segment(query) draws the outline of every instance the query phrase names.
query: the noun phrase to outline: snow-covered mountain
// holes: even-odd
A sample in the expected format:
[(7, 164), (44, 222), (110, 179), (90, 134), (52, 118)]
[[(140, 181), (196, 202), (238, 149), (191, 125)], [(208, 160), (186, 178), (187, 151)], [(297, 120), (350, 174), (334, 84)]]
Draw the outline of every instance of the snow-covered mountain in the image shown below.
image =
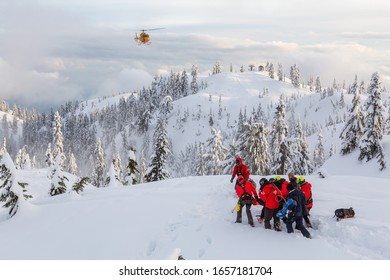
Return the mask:
[[(298, 232), (287, 234), (284, 225), (282, 233), (268, 230), (258, 223), (253, 229), (247, 225), (245, 213), (242, 224), (235, 224), (235, 215), (232, 211), (237, 201), (229, 175), (178, 177), (156, 182), (125, 186), (98, 188), (88, 184), (83, 192), (78, 194), (69, 187), (78, 180), (77, 176), (65, 173), (69, 180), (67, 191), (62, 195), (49, 196), (52, 181), (48, 178), (49, 168), (18, 169), (15, 175), (18, 181), (28, 183), (25, 190), (34, 197), (21, 205), (16, 215), (9, 219), (6, 209), (0, 209), (0, 240), (8, 240), (0, 247), (0, 259), (95, 259), (150, 260), (175, 259), (179, 254), (189, 260), (280, 259), (317, 259), (321, 260), (348, 259), (390, 259), (390, 221), (386, 211), (381, 210), (390, 198), (390, 168), (380, 171), (375, 159), (367, 163), (358, 161), (358, 151), (343, 157), (337, 152), (311, 175), (303, 174), (313, 186), (314, 207), (310, 213), (314, 228), (310, 230), (314, 239), (307, 240)], [(276, 105), (282, 93), (286, 102), (286, 120), (299, 115), (307, 133), (310, 150), (314, 149), (319, 128), (323, 131), (324, 146), (327, 153), (333, 146), (338, 152), (340, 145), (339, 137), (352, 97), (342, 90), (335, 90), (331, 96), (325, 96), (292, 86), (289, 82), (277, 81), (260, 72), (224, 73), (202, 78), (207, 81), (207, 87), (196, 94), (175, 100), (168, 118), (168, 134), (172, 142), (172, 151), (177, 156), (194, 142), (205, 142), (210, 136), (211, 127), (221, 130), (227, 146), (235, 136), (240, 112), (248, 117), (261, 106), (265, 123), (271, 125)], [(78, 113), (95, 114), (119, 103), (121, 98), (131, 98), (131, 93), (86, 102), (79, 103)], [(333, 216), (335, 208), (354, 207), (357, 217), (337, 222)], [(139, 151), (145, 143), (145, 138), (130, 130), (126, 130), (129, 136), (128, 141)], [(390, 139), (386, 135), (382, 142), (388, 163), (390, 152)], [(120, 151), (121, 134), (111, 137), (117, 142), (115, 147)], [(96, 134), (103, 136), (103, 128), (96, 122)], [(242, 240), (247, 240), (251, 244), (248, 250), (243, 250)], [(255, 205), (251, 210), (254, 215), (260, 213), (261, 208)], [(263, 175), (254, 173), (251, 177), (257, 182)], [(151, 122), (149, 134), (153, 134), (156, 120)], [(387, 103), (389, 93), (383, 93), (383, 102)], [(107, 145), (107, 155), (113, 146)], [(270, 178), (278, 174), (270, 174), (264, 177)], [(210, 115), (214, 122), (210, 126)], [(319, 171), (325, 178), (318, 176)]]

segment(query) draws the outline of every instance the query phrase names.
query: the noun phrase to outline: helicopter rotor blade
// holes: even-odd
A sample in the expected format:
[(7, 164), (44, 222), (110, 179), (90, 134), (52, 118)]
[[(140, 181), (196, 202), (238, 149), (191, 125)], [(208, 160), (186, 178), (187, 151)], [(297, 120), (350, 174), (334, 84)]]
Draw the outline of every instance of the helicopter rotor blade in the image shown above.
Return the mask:
[(166, 29), (164, 28), (155, 28), (151, 29), (143, 29), (139, 31), (148, 31), (157, 30)]

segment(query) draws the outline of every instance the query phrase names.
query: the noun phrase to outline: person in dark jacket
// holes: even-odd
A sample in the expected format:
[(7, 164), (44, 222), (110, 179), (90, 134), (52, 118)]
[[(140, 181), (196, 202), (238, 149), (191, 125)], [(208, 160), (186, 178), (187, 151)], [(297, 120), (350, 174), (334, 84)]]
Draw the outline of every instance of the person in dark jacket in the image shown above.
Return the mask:
[(253, 227), (254, 227), (253, 216), (252, 218), (251, 207), (252, 203), (254, 200), (259, 201), (259, 197), (258, 197), (256, 189), (253, 184), (249, 181), (245, 180), (243, 176), (241, 174), (237, 179), (237, 183), (235, 187), (236, 193), (239, 199), (237, 205), (237, 214), (236, 223), (241, 223), (242, 221), (242, 209), (245, 205), (246, 207), (246, 212), (248, 220), (248, 223)]
[(306, 200), (304, 193), (298, 189), (294, 188), (293, 184), (289, 184), (288, 187), (289, 193), (285, 204), (282, 210), (278, 211), (277, 216), (280, 218), (286, 217), (285, 222), (286, 222), (287, 232), (290, 233), (294, 232), (293, 225), (294, 221), (296, 224), (296, 229), (300, 230), (303, 236), (307, 238), (311, 238), (311, 234), (305, 227), (303, 224), (303, 217), (307, 215)]
[(301, 176), (300, 175), (297, 179), (297, 184), (299, 185), (299, 189), (304, 193), (306, 200), (307, 215), (305, 216), (304, 217), (305, 222), (307, 227), (310, 228), (312, 228), (312, 226), (311, 222), (309, 218), (310, 214), (309, 214), (311, 209), (313, 206), (313, 201), (311, 187), (312, 189), (312, 185), (308, 182)]

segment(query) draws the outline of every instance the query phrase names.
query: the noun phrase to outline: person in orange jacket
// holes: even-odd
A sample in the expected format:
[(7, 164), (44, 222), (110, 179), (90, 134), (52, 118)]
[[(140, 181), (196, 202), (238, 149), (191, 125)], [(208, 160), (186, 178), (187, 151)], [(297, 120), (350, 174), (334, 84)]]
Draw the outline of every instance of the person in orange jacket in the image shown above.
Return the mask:
[(254, 224), (252, 214), (250, 209), (252, 204), (253, 200), (259, 201), (259, 197), (258, 197), (256, 189), (252, 183), (248, 180), (245, 180), (243, 176), (241, 175), (240, 174), (237, 178), (237, 182), (235, 187), (236, 193), (239, 199), (237, 203), (237, 214), (236, 223), (242, 223), (242, 209), (245, 205), (246, 207), (246, 212), (248, 220), (248, 223), (254, 228)]
[(297, 182), (300, 187), (300, 189), (305, 195), (306, 200), (306, 204), (307, 212), (308, 214), (304, 216), (304, 218), (306, 225), (308, 228), (312, 228), (312, 225), (309, 218), (310, 214), (309, 213), (313, 205), (312, 190), (311, 192), (312, 185), (303, 178), (305, 177), (300, 176), (297, 178)]
[(271, 224), (270, 222), (272, 218), (274, 221), (274, 229), (277, 231), (281, 231), (280, 222), (280, 218), (276, 216), (279, 206), (279, 201), (282, 197), (282, 193), (274, 184), (269, 182), (266, 178), (262, 178), (259, 182), (261, 187), (260, 198), (260, 200), (264, 201), (264, 225), (266, 229), (271, 229)]
[(250, 175), (250, 172), (247, 166), (248, 165), (243, 164), (242, 158), (238, 157), (237, 159), (236, 157), (235, 165), (233, 170), (232, 175), (230, 182), (232, 183), (236, 175), (239, 176), (243, 176), (245, 180), (248, 180)]

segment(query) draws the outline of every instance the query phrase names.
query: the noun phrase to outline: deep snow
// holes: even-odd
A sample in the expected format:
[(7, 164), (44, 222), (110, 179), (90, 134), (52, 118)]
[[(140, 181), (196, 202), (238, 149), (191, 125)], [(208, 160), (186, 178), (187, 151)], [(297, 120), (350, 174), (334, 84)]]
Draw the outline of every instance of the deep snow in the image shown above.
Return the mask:
[[(1, 209), (0, 240), (7, 240), (0, 249), (0, 259), (50, 259), (57, 260), (74, 259), (78, 260), (121, 259), (139, 260), (168, 259), (179, 253), (189, 260), (279, 259), (318, 260), (351, 259), (390, 259), (390, 219), (384, 208), (390, 198), (389, 179), (365, 176), (335, 175), (327, 171), (327, 177), (323, 179), (315, 175), (305, 177), (313, 186), (314, 207), (311, 212), (311, 217), (314, 228), (310, 230), (314, 239), (308, 240), (298, 232), (287, 234), (284, 227), (282, 233), (264, 229), (263, 225), (255, 224), (255, 229), (249, 226), (244, 212), (242, 224), (235, 224), (235, 214), (231, 212), (237, 200), (231, 183), (227, 175), (179, 178), (127, 187), (98, 188), (90, 187), (79, 195), (73, 192), (51, 197), (47, 195), (50, 183), (46, 176), (47, 169), (20, 171), (20, 180), (30, 182), (28, 189), (34, 198), (21, 206), (18, 213), (12, 219), (6, 219), (6, 211)], [(337, 222), (333, 216), (335, 209), (341, 207), (354, 207), (357, 217)], [(256, 249), (245, 250), (244, 254), (236, 254), (243, 250), (244, 243), (256, 245)], [(260, 213), (261, 206), (254, 206), (251, 211), (254, 215)], [(340, 160), (339, 170), (346, 165), (347, 160)], [(254, 175), (253, 178), (257, 183), (261, 177)]]

